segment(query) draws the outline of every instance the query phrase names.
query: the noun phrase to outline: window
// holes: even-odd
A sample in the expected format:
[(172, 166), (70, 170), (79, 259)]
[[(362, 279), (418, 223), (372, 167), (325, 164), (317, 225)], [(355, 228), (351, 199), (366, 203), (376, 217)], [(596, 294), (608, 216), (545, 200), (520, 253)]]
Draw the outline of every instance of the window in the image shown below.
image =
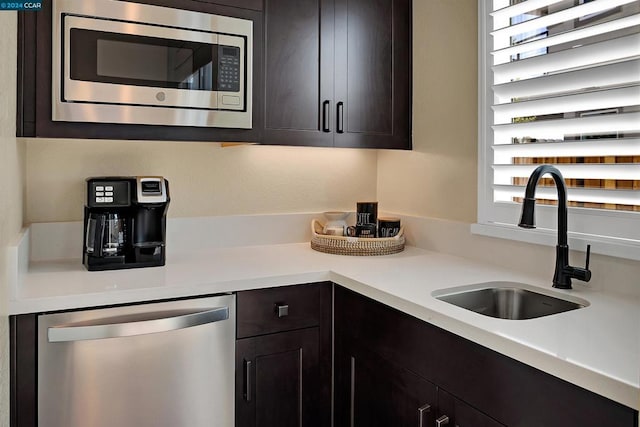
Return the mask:
[(520, 203), (530, 173), (540, 164), (553, 164), (563, 173), (568, 189), (570, 246), (579, 249), (592, 242), (594, 252), (640, 260), (640, 0), (479, 0), (480, 62), (479, 131), (480, 135), (478, 224), (473, 227), (473, 232), (555, 245), (556, 207), (557, 194), (551, 177), (543, 177), (537, 190), (536, 232), (516, 228), (521, 208)]

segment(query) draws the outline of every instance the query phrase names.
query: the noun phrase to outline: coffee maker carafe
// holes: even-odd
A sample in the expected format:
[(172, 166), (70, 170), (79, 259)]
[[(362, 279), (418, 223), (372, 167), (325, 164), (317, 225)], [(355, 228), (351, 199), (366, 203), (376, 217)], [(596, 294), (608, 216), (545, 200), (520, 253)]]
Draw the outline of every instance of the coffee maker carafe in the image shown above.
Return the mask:
[(166, 221), (166, 214), (169, 204), (168, 181), (161, 177), (95, 177), (87, 179), (87, 199), (84, 211), (84, 230), (83, 263), (89, 271), (159, 266), (165, 265)]

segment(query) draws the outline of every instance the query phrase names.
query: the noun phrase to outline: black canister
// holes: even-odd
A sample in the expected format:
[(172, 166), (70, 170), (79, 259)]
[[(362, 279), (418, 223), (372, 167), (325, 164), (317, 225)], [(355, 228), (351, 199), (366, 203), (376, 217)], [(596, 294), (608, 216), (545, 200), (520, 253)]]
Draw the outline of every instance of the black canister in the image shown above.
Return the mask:
[(356, 219), (356, 228), (358, 237), (377, 237), (377, 224), (378, 202), (357, 202)]
[(401, 222), (399, 218), (385, 217), (386, 218), (381, 217), (378, 221), (378, 234), (380, 238), (393, 237), (399, 233), (401, 225)]

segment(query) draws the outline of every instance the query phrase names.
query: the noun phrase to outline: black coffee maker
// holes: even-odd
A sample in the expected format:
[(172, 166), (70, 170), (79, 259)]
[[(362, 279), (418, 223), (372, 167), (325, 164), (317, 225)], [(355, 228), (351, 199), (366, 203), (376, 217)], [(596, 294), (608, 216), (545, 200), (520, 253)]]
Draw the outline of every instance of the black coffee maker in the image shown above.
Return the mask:
[(87, 198), (84, 210), (84, 230), (83, 263), (89, 271), (135, 268), (165, 265), (166, 215), (170, 199), (168, 181), (161, 177), (95, 177), (87, 179)]

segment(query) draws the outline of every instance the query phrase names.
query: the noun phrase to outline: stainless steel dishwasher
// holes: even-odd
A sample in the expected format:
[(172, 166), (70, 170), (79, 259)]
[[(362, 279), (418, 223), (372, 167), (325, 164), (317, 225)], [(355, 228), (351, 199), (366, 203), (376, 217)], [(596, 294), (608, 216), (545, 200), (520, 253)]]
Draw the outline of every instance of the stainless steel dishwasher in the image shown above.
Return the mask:
[(38, 317), (38, 427), (233, 427), (234, 420), (235, 294), (211, 297), (43, 315)]

